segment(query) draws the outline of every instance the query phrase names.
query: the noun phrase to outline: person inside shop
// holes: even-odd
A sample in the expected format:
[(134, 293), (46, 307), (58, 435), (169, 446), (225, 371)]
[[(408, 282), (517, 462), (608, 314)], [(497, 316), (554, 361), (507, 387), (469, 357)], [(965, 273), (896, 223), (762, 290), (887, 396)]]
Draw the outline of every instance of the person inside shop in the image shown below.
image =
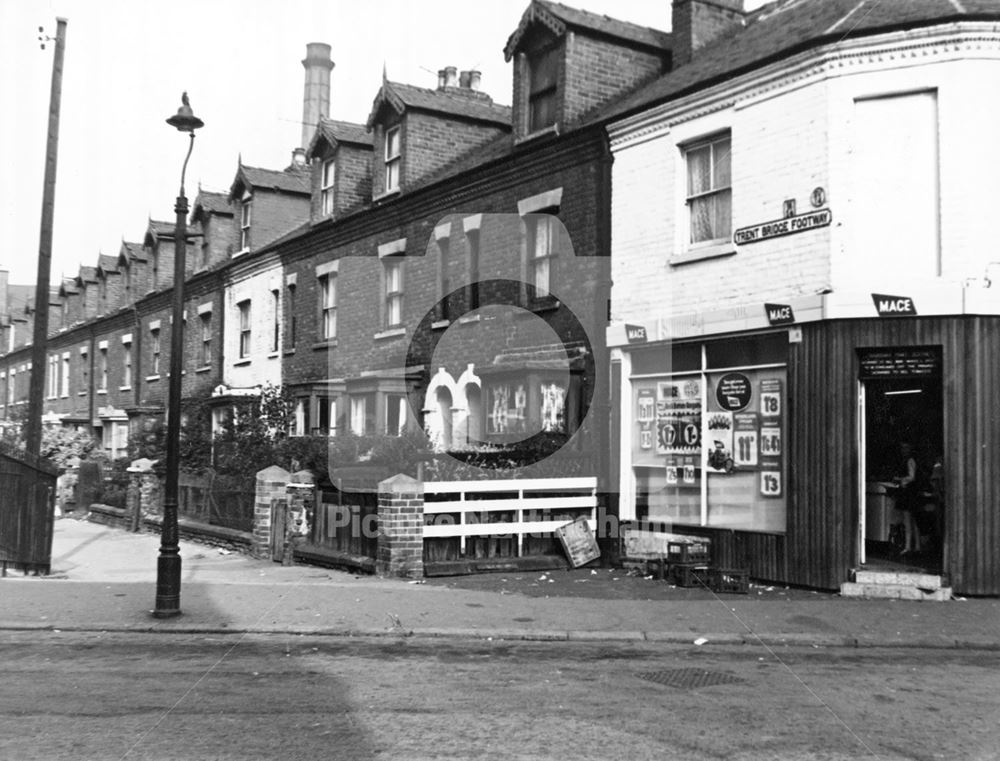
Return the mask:
[(902, 441), (899, 446), (900, 455), (897, 473), (893, 480), (897, 487), (895, 498), (895, 508), (897, 512), (897, 523), (902, 523), (904, 536), (902, 555), (920, 551), (920, 539), (914, 515), (918, 501), (918, 464), (911, 445), (908, 441)]

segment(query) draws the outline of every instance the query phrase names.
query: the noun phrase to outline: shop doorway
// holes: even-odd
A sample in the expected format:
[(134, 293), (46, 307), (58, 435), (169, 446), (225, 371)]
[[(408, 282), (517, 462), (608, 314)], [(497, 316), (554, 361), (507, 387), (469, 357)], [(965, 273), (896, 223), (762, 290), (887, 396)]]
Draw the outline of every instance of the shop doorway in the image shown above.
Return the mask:
[[(939, 350), (929, 349), (885, 349), (878, 359), (872, 351), (861, 352), (862, 364), (859, 399), (860, 455), (860, 560), (862, 564), (940, 573), (942, 563), (943, 515), (947, 507), (943, 498), (943, 401)], [(916, 462), (916, 484), (908, 492), (898, 487), (899, 479), (906, 475), (909, 456)], [(917, 356), (928, 359), (923, 365), (915, 360)]]

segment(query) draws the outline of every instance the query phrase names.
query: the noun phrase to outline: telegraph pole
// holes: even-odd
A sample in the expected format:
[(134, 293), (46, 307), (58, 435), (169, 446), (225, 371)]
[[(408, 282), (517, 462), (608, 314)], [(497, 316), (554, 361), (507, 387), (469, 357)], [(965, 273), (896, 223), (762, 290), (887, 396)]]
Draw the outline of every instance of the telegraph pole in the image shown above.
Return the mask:
[(25, 435), (27, 453), (36, 456), (40, 455), (42, 428), (42, 413), (46, 375), (46, 364), (49, 300), (57, 158), (63, 63), (67, 19), (59, 17), (57, 22), (51, 84), (46, 154), (35, 301), (32, 354), (32, 367), (30, 377), (28, 414)]

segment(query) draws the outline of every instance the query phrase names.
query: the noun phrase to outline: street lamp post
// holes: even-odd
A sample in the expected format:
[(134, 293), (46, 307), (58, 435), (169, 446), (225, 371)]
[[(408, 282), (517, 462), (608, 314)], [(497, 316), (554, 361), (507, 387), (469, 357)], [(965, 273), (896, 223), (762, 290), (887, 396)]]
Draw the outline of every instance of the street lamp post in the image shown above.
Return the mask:
[(189, 148), (182, 168), (180, 188), (175, 207), (176, 217), (170, 365), (168, 391), (166, 458), (166, 478), (164, 494), (161, 542), (158, 559), (155, 609), (152, 614), (159, 619), (180, 615), (181, 558), (179, 552), (178, 510), (179, 452), (181, 417), (181, 383), (183, 367), (183, 342), (184, 290), (188, 202), (185, 195), (184, 182), (187, 165), (192, 151), (196, 128), (203, 127), (203, 122), (193, 115), (186, 91), (182, 96), (182, 105), (175, 115), (166, 120), (168, 124), (190, 135)]

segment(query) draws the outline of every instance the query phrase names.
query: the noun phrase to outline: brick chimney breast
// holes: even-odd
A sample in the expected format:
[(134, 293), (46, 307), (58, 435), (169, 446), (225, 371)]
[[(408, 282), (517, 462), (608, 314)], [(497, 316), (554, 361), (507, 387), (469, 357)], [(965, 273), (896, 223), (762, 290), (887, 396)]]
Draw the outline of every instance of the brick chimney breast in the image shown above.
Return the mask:
[(744, 0), (672, 0), (672, 35), (673, 45), (672, 58), (674, 69), (690, 62), (699, 49), (742, 28), (745, 24)]

